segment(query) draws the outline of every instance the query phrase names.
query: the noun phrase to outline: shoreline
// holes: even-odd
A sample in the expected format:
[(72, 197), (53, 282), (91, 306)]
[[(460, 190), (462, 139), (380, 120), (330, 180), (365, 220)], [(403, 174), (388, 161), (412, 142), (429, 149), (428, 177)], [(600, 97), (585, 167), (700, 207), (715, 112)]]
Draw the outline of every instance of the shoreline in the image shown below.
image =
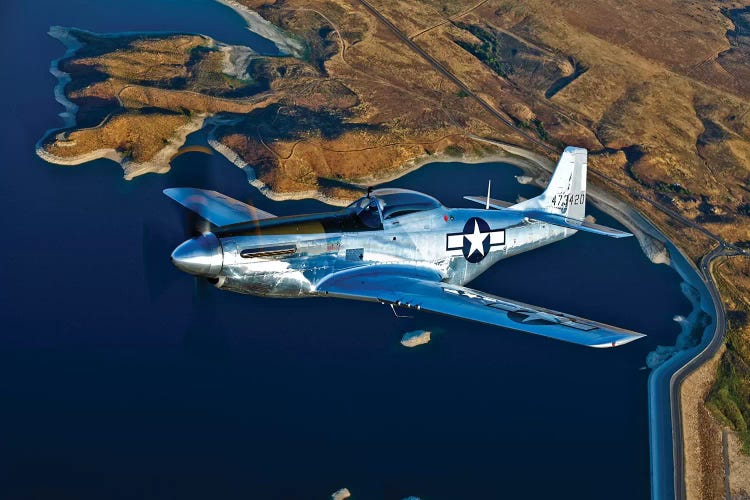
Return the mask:
[[(148, 32), (132, 31), (102, 34), (78, 28), (55, 25), (50, 27), (48, 35), (60, 41), (66, 49), (62, 56), (51, 61), (49, 71), (57, 80), (53, 92), (56, 100), (65, 110), (58, 114), (63, 120), (63, 126), (47, 129), (35, 144), (35, 151), (38, 156), (49, 163), (68, 166), (78, 165), (99, 159), (107, 159), (118, 163), (123, 171), (123, 176), (127, 181), (147, 173), (163, 174), (171, 170), (170, 160), (184, 144), (188, 135), (204, 128), (207, 119), (221, 114), (200, 113), (191, 118), (189, 122), (175, 131), (164, 148), (160, 149), (150, 160), (138, 163), (127, 160), (123, 155), (112, 148), (102, 148), (72, 157), (60, 157), (46, 151), (43, 146), (52, 135), (64, 133), (76, 126), (79, 106), (70, 100), (65, 93), (65, 88), (72, 80), (71, 75), (59, 69), (59, 62), (74, 56), (85, 44), (75, 36), (74, 30), (99, 37), (116, 38), (141, 35), (178, 34), (177, 32)], [(303, 56), (304, 43), (274, 25), (251, 9), (232, 0), (215, 0), (235, 11), (245, 22), (248, 30), (272, 42), (282, 55)], [(248, 77), (246, 71), (249, 61), (260, 54), (248, 46), (225, 44), (205, 35), (195, 34), (208, 40), (224, 54), (223, 72), (229, 76), (241, 79)], [(320, 201), (330, 204), (348, 204), (347, 200), (333, 198), (322, 195), (317, 197)], [(269, 191), (267, 197), (279, 201), (294, 199)], [(266, 186), (250, 178), (251, 183), (263, 192)], [(316, 197), (312, 191), (304, 194), (308, 197)], [(216, 150), (229, 159), (226, 153)]]
[(54, 132), (63, 133), (61, 129), (54, 129), (38, 141), (35, 147), (35, 153), (48, 163), (65, 166), (75, 166), (101, 159), (107, 159), (119, 164), (123, 171), (123, 178), (128, 181), (138, 176), (149, 173), (163, 174), (171, 170), (170, 160), (185, 143), (187, 136), (201, 129), (207, 115), (195, 115), (185, 124), (177, 129), (169, 139), (167, 144), (155, 154), (151, 160), (139, 163), (127, 159), (113, 148), (105, 148), (99, 149), (71, 157), (60, 157), (48, 152), (43, 148), (42, 143)]
[(245, 22), (248, 30), (265, 39), (273, 43), (282, 55), (300, 58), (304, 55), (305, 47), (303, 42), (280, 28), (264, 18), (257, 12), (233, 0), (217, 0), (215, 1), (231, 9), (241, 17)]
[(254, 167), (243, 160), (240, 155), (223, 144), (217, 139), (214, 132), (218, 126), (232, 123), (233, 119), (214, 115), (205, 121), (204, 128), (209, 146), (227, 160), (245, 173), (249, 184), (256, 188), (262, 195), (271, 200), (280, 202), (307, 199), (313, 199), (332, 206), (347, 206), (353, 201), (349, 199), (330, 197), (315, 189), (290, 193), (280, 193), (273, 190), (257, 177)]
[(49, 72), (58, 80), (53, 90), (56, 101), (66, 109), (57, 115), (63, 119), (63, 127), (48, 129), (43, 136), (43, 139), (47, 137), (53, 132), (73, 127), (76, 123), (77, 112), (79, 108), (76, 104), (69, 100), (65, 94), (64, 89), (71, 80), (70, 74), (59, 69), (59, 62), (73, 56), (83, 45), (77, 38), (70, 33), (71, 28), (65, 28), (61, 26), (51, 26), (48, 35), (58, 40), (65, 46), (66, 50), (62, 56), (53, 60), (50, 64)]
[[(64, 127), (48, 129), (36, 144), (36, 154), (46, 161), (60, 165), (76, 165), (103, 158), (115, 161), (122, 167), (126, 181), (146, 173), (164, 173), (172, 169), (168, 161), (180, 148), (189, 134), (205, 128), (211, 147), (245, 172), (249, 183), (271, 200), (280, 201), (312, 198), (327, 204), (339, 206), (348, 204), (350, 200), (327, 196), (316, 189), (288, 194), (276, 192), (257, 178), (254, 168), (242, 160), (236, 153), (217, 141), (207, 127), (214, 117), (218, 120), (222, 115), (203, 115), (197, 128), (183, 132), (183, 127), (179, 128), (166, 146), (149, 161), (141, 163), (129, 162), (113, 149), (100, 149), (69, 158), (58, 157), (47, 152), (41, 146), (52, 134), (61, 133), (76, 125), (78, 106), (65, 96), (65, 88), (72, 79), (69, 74), (59, 70), (59, 62), (75, 54), (83, 45), (71, 32), (74, 28), (52, 26), (48, 35), (59, 40), (66, 48), (65, 54), (50, 64), (50, 72), (58, 79), (54, 88), (55, 100), (65, 108), (60, 114)], [(653, 263), (666, 263), (677, 272), (683, 282), (699, 291), (701, 299), (692, 305), (691, 317), (705, 306), (703, 299), (706, 285), (695, 267), (683, 253), (643, 215), (625, 202), (606, 192), (590, 186), (589, 191), (593, 204), (625, 225), (636, 237), (643, 251)], [(376, 175), (356, 180), (353, 185), (363, 186), (395, 180), (428, 164), (438, 162), (457, 162), (473, 164), (497, 161), (517, 166), (539, 186), (555, 165), (546, 157), (515, 147), (480, 138), (472, 137), (476, 140), (493, 144), (506, 153), (459, 157), (441, 154), (420, 156), (381, 176)], [(235, 11), (248, 24), (247, 29), (269, 40), (282, 52), (277, 40), (262, 34), (263, 22), (272, 26), (285, 42), (296, 42), (293, 38), (286, 40), (282, 37), (287, 34), (252, 10), (232, 0), (215, 0)], [(651, 415), (651, 379), (658, 370), (667, 371), (681, 362), (684, 367), (684, 355), (704, 345), (708, 327), (705, 328), (699, 346), (679, 351), (653, 370), (649, 377), (649, 411)], [(713, 306), (704, 311), (717, 321)], [(193, 118), (185, 127), (195, 125)], [(243, 11), (252, 13), (248, 19)], [(652, 490), (654, 472), (652, 463)], [(231, 54), (226, 55), (231, 63)]]
[[(202, 129), (207, 119), (212, 115), (201, 113), (193, 115), (187, 123), (176, 129), (163, 148), (158, 151), (150, 160), (138, 163), (127, 159), (113, 148), (103, 148), (71, 157), (61, 157), (48, 152), (43, 146), (52, 135), (63, 134), (76, 127), (79, 107), (66, 96), (65, 88), (72, 79), (70, 74), (59, 69), (60, 61), (74, 56), (85, 44), (74, 35), (73, 30), (101, 37), (117, 38), (145, 34), (155, 34), (144, 32), (120, 32), (113, 34), (102, 34), (80, 29), (56, 25), (49, 28), (48, 35), (62, 43), (66, 48), (64, 54), (51, 62), (49, 71), (57, 80), (54, 90), (55, 100), (66, 109), (57, 115), (63, 119), (63, 126), (48, 129), (35, 144), (35, 151), (38, 156), (49, 163), (67, 166), (74, 166), (101, 159), (107, 159), (118, 163), (122, 169), (124, 180), (131, 180), (137, 176), (149, 173), (163, 174), (171, 170), (170, 160), (184, 144), (188, 135)], [(257, 53), (248, 47), (224, 44), (204, 35), (198, 35), (208, 40), (223, 52), (226, 59), (223, 68), (233, 70), (237, 73), (229, 76), (238, 76), (239, 72), (238, 62), (246, 61)], [(154, 32), (158, 34), (174, 34), (171, 32)]]

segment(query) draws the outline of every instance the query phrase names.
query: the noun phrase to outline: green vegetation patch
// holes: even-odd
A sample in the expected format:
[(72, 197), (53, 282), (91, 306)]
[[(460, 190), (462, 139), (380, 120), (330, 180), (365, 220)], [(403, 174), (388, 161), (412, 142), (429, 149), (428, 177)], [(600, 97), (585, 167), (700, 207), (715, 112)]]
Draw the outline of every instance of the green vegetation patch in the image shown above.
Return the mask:
[(461, 23), (455, 23), (460, 28), (466, 30), (479, 39), (481, 43), (477, 44), (470, 43), (460, 40), (456, 40), (456, 43), (476, 57), (496, 73), (502, 77), (506, 78), (513, 73), (513, 66), (508, 61), (504, 60), (503, 47), (498, 37), (486, 30), (478, 26)]
[[(747, 425), (750, 420), (750, 364), (734, 349), (730, 347), (730, 343), (738, 341), (735, 339), (727, 338), (727, 350), (722, 357), (718, 371), (716, 383), (709, 394), (708, 403), (709, 408), (721, 423), (728, 426), (737, 432), (743, 443), (743, 453), (750, 454), (750, 432)], [(728, 337), (733, 337), (731, 332)]]
[(450, 145), (445, 148), (444, 153), (448, 156), (455, 157), (459, 157), (465, 154), (466, 151), (461, 147), (457, 145)]
[[(719, 422), (737, 432), (743, 444), (742, 452), (750, 456), (750, 343), (744, 334), (750, 322), (750, 316), (747, 311), (739, 310), (729, 310), (727, 314), (728, 328), (726, 342), (726, 350), (720, 361), (716, 381), (707, 398), (707, 406)], [(722, 294), (728, 291), (726, 287), (722, 287)]]

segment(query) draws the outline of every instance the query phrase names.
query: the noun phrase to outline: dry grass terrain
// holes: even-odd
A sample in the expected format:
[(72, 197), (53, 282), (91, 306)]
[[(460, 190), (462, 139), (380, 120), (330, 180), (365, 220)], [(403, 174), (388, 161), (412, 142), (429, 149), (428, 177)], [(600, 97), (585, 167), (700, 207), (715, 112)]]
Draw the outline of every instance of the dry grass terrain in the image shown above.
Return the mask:
[[(439, 155), (480, 156), (492, 151), (472, 135), (511, 143), (553, 157), (551, 150), (568, 144), (589, 147), (591, 180), (631, 201), (696, 261), (713, 245), (709, 237), (672, 219), (641, 198), (645, 195), (742, 248), (750, 245), (750, 0), (574, 0), (369, 0), (373, 7), (466, 85), (471, 93), (458, 87), (401, 40), (357, 0), (239, 0), (307, 44), (304, 61), (288, 57), (251, 57), (244, 80), (225, 73), (225, 54), (213, 39), (195, 35), (104, 37), (75, 31), (85, 46), (59, 66), (73, 77), (64, 93), (79, 106), (78, 128), (49, 138), (42, 146), (47, 153), (63, 158), (110, 147), (123, 156), (147, 163), (193, 117), (223, 113), (235, 119), (214, 129), (215, 138), (255, 168), (260, 179), (278, 193), (306, 193), (315, 190), (338, 196), (352, 196), (336, 182), (385, 176), (414, 161)], [(730, 337), (719, 367), (719, 384), (708, 394), (714, 414), (748, 441), (748, 356), (750, 276), (746, 259), (734, 258), (716, 266), (730, 320)], [(477, 95), (497, 111), (503, 120), (481, 107)]]
[[(409, 161), (437, 154), (484, 154), (486, 146), (467, 138), (467, 132), (490, 136), (497, 123), (486, 124), (481, 109), (423, 60), (416, 56), (356, 3), (345, 1), (302, 1), (268, 3), (260, 2), (244, 2), (281, 27), (303, 39), (311, 49), (304, 77), (287, 73), (280, 77), (274, 91), (286, 96), (278, 104), (253, 113), (239, 123), (218, 128), (215, 133), (222, 143), (238, 153), (248, 163), (255, 166), (259, 178), (275, 191), (288, 192), (316, 190), (329, 194), (331, 181), (361, 179), (398, 171)], [(504, 129), (505, 137), (518, 140), (512, 130)], [(420, 15), (418, 5), (409, 14)]]
[(267, 83), (259, 70), (255, 80), (239, 80), (223, 72), (225, 55), (211, 38), (194, 35), (142, 36), (137, 35), (103, 36), (71, 29), (69, 33), (83, 44), (74, 56), (59, 62), (59, 69), (71, 75), (71, 81), (65, 88), (66, 97), (78, 107), (76, 127), (61, 134), (48, 136), (41, 144), (44, 153), (62, 162), (69, 159), (91, 158), (93, 152), (113, 149), (123, 161), (143, 164), (153, 160), (182, 128), (189, 126), (192, 118), (220, 113), (249, 113), (279, 99), (266, 91)]
[[(556, 148), (570, 143), (591, 149), (591, 168), (632, 191), (650, 196), (737, 244), (750, 246), (750, 115), (747, 111), (750, 88), (743, 59), (750, 49), (747, 13), (741, 2), (598, 2), (581, 7), (580, 2), (431, 0), (419, 2), (374, 0), (373, 6), (518, 128)], [(468, 138), (474, 135), (540, 149), (488, 112), (401, 41), (358, 2), (347, 0), (243, 0), (248, 6), (307, 43), (306, 61), (285, 57), (253, 57), (244, 81), (223, 73), (224, 54), (211, 38), (194, 35), (106, 37), (74, 32), (86, 45), (59, 67), (73, 76), (65, 94), (79, 106), (78, 127), (100, 127), (102, 131), (65, 134), (44, 144), (48, 152), (61, 155), (113, 146), (130, 158), (148, 159), (183, 120), (177, 115), (232, 113), (237, 123), (217, 128), (217, 138), (255, 168), (260, 179), (277, 192), (325, 191), (338, 180), (354, 180), (397, 171), (410, 161), (441, 153), (483, 155), (488, 147)], [(696, 259), (706, 251), (710, 241), (674, 222), (628, 192), (609, 183), (609, 188), (631, 199)], [(144, 114), (160, 125), (142, 128)]]
[(148, 113), (137, 113), (128, 112), (111, 117), (103, 122), (101, 126), (72, 131), (64, 136), (52, 141), (45, 147), (46, 151), (58, 157), (76, 157), (90, 153), (99, 149), (114, 149), (137, 162), (141, 162), (151, 159), (164, 145), (169, 139), (174, 131), (188, 123), (188, 117), (182, 114)]
[[(420, 2), (374, 0), (369, 2), (415, 42), (516, 125), (553, 146), (573, 144), (590, 148), (592, 169), (691, 218), (731, 242), (750, 246), (750, 112), (746, 57), (750, 51), (747, 2), (631, 2), (601, 1), (596, 3), (492, 0), (484, 2), (427, 0)], [(468, 133), (539, 149), (485, 111), (404, 44), (357, 2), (345, 0), (242, 0), (247, 5), (308, 43), (311, 65), (319, 70), (319, 81), (335, 80), (350, 91), (357, 105), (343, 109), (328, 105), (325, 116), (301, 133), (291, 134), (270, 124), (222, 131), (223, 142), (238, 151), (250, 164), (261, 164), (261, 178), (280, 191), (309, 189), (324, 177), (352, 179), (363, 173), (390, 171), (407, 160), (445, 150), (479, 152), (462, 134)], [(696, 258), (708, 249), (710, 241), (673, 224), (640, 201), (633, 200)], [(295, 120), (311, 108), (297, 109), (282, 105), (281, 110)], [(332, 126), (330, 118), (335, 115), (341, 121)], [(362, 152), (367, 150), (367, 162), (362, 162)]]

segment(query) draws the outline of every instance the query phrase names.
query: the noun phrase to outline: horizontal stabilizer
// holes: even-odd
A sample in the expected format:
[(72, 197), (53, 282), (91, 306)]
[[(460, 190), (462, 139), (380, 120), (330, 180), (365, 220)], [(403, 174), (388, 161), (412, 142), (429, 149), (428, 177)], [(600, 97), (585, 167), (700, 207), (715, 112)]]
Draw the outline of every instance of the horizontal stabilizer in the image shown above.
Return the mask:
[[(489, 198), (489, 207), (497, 209), (504, 209), (509, 207), (514, 204), (509, 202)], [(464, 196), (464, 199), (486, 206), (487, 204), (487, 197), (481, 196)]]
[(620, 238), (633, 236), (632, 234), (605, 226), (589, 222), (566, 217), (562, 215), (547, 212), (539, 210), (528, 210), (523, 212), (528, 218), (567, 228), (589, 232), (615, 238)]
[(215, 191), (205, 190), (194, 188), (171, 188), (163, 191), (163, 193), (216, 226), (224, 226), (238, 223), (271, 218), (276, 216), (251, 206)]

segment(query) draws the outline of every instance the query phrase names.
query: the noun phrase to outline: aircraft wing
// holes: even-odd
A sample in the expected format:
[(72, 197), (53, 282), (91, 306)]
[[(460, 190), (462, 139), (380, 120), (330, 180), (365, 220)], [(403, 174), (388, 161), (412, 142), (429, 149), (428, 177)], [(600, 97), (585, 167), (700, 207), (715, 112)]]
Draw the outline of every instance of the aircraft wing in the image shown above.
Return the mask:
[(232, 224), (276, 217), (275, 216), (215, 191), (205, 190), (194, 188), (170, 188), (163, 191), (165, 195), (171, 198), (216, 226), (224, 226)]
[(645, 335), (564, 313), (519, 302), (463, 287), (441, 282), (437, 272), (399, 265), (374, 265), (347, 270), (332, 274), (318, 285), (318, 291), (336, 297), (375, 301), (433, 312), (525, 332), (592, 347), (614, 347), (630, 342)]

